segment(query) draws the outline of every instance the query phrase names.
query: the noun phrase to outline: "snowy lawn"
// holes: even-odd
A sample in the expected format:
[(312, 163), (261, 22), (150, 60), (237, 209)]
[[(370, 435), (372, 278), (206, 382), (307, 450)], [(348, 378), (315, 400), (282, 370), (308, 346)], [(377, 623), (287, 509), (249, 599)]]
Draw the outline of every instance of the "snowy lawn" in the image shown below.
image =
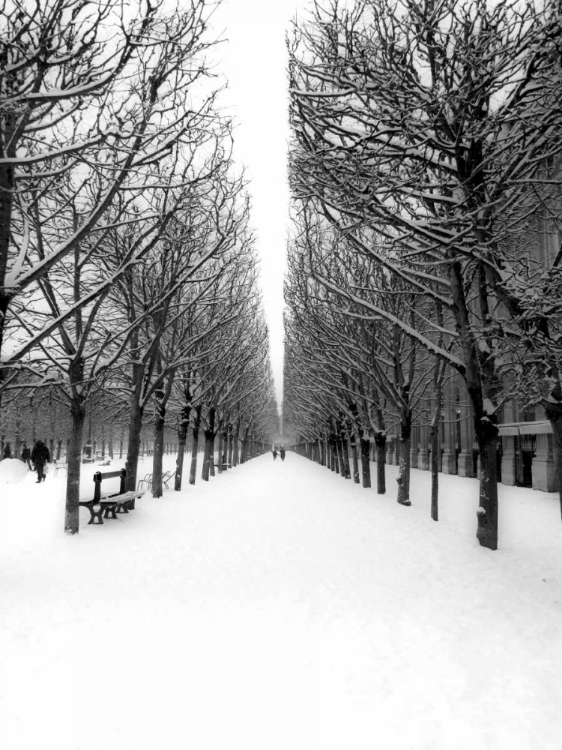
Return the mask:
[[(477, 481), (441, 475), (441, 520), (437, 524), (429, 518), (429, 474), (414, 470), (411, 509), (394, 503), (396, 468), (388, 468), (388, 494), (383, 498), (289, 452), (284, 463), (267, 455), (180, 493), (170, 490), (158, 501), (146, 494), (133, 513), (89, 527), (87, 510), (78, 537), (63, 535), (64, 478), (49, 476), (44, 484), (35, 484), (31, 473), (19, 484), (0, 483), (1, 743), (6, 750), (238, 750), (374, 750), (559, 750), (562, 745), (562, 527), (556, 496), (523, 489), (500, 487), (500, 549), (495, 553), (479, 547), (476, 537)], [(91, 466), (84, 469), (84, 496), (93, 491)], [(138, 475), (152, 470), (147, 459)]]

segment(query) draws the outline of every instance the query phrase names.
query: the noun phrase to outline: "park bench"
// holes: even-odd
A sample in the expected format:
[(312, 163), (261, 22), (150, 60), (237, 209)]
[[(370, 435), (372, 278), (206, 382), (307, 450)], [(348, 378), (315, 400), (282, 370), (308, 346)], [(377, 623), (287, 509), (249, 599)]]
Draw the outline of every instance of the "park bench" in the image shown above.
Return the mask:
[[(137, 483), (137, 490), (145, 486), (149, 489), (151, 489), (153, 480), (153, 474), (148, 474)], [(175, 476), (175, 472), (167, 471), (162, 474), (162, 483), (165, 488), (169, 489), (168, 482)]]
[[(99, 471), (95, 473), (93, 479), (95, 484), (94, 497), (92, 500), (84, 501), (79, 502), (79, 505), (87, 508), (90, 512), (90, 517), (89, 524), (103, 524), (103, 518), (108, 518), (117, 519), (117, 513), (127, 513), (135, 508), (135, 500), (143, 496), (144, 492), (134, 491), (126, 491), (125, 486), (126, 470), (122, 469), (118, 471), (101, 473)], [(112, 495), (102, 493), (101, 483), (105, 479), (115, 478), (120, 476), (120, 487), (119, 492)]]

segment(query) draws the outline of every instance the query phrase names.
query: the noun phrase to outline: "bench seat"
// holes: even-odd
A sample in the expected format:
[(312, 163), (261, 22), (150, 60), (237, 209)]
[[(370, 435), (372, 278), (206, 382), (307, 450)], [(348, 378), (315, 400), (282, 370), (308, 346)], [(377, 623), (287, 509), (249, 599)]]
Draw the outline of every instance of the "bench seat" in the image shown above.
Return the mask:
[(129, 491), (112, 496), (106, 495), (96, 499), (79, 502), (79, 506), (86, 507), (90, 512), (90, 517), (89, 524), (103, 524), (103, 518), (117, 518), (117, 513), (127, 513), (134, 508), (135, 500), (143, 496), (145, 492), (139, 491)]

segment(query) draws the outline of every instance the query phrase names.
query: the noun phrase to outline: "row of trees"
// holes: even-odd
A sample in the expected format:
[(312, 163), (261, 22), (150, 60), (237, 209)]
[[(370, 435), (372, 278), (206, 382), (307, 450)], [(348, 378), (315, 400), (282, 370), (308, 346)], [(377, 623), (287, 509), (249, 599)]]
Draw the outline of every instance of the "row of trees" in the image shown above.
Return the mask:
[(507, 393), (543, 406), (552, 425), (559, 486), (562, 479), (562, 255), (559, 242), (562, 187), (562, 21), (557, 4), (494, 2), (463, 3), (458, 0), (363, 0), (352, 6), (335, 1), (315, 3), (310, 20), (296, 24), (290, 42), (291, 115), (294, 138), (291, 156), (292, 187), (296, 199), (295, 230), (290, 249), (284, 415), (295, 433), (313, 440), (329, 435), (333, 443), (343, 430), (365, 442), (370, 435), (382, 449), (388, 415), (400, 423), (400, 466), (398, 502), (409, 504), (409, 443), (413, 420), (432, 426), (435, 440), (446, 378), (462, 378), (469, 397), (480, 458), (480, 494), (477, 535), (482, 545), (497, 549), (497, 476), (498, 416)]
[(154, 496), (160, 496), (164, 431), (169, 416), (178, 426), (177, 490), (181, 487), (184, 451), (188, 430), (193, 429), (192, 482), (195, 476), (199, 430), (205, 431), (204, 479), (212, 472), (215, 436), (237, 448), (255, 438), (268, 439), (276, 411), (269, 361), (267, 334), (257, 288), (254, 240), (249, 227), (249, 206), (242, 179), (232, 167), (232, 124), (217, 110), (218, 89), (205, 58), (215, 41), (208, 36), (208, 20), (213, 7), (204, 0), (192, 0), (174, 12), (166, 12), (166, 3), (140, 0), (130, 6), (75, 0), (51, 0), (32, 3), (6, 0), (1, 7), (7, 22), (0, 73), (0, 388), (4, 416), (44, 388), (65, 406), (70, 418), (65, 530), (77, 534), (81, 452), (88, 409), (103, 402), (109, 414), (128, 414), (127, 489), (134, 489), (143, 424), (150, 413), (154, 431)]

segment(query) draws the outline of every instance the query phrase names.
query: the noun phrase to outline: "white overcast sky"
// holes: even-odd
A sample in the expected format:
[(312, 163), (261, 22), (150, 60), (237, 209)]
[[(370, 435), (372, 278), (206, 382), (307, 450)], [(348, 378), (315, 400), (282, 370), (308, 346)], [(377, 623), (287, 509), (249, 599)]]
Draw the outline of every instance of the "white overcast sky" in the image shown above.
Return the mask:
[(257, 236), (257, 246), (261, 268), (261, 284), (266, 315), (270, 333), (272, 365), (275, 379), (278, 402), (282, 400), (283, 338), (282, 312), (288, 218), (287, 150), (289, 137), (285, 33), (296, 11), (307, 7), (307, 0), (224, 0), (213, 18), (213, 25), (228, 41), (223, 44), (219, 56), (222, 71), (229, 81), (229, 90), (221, 99), (237, 125), (235, 132), (235, 159), (246, 166), (252, 200), (252, 224)]

